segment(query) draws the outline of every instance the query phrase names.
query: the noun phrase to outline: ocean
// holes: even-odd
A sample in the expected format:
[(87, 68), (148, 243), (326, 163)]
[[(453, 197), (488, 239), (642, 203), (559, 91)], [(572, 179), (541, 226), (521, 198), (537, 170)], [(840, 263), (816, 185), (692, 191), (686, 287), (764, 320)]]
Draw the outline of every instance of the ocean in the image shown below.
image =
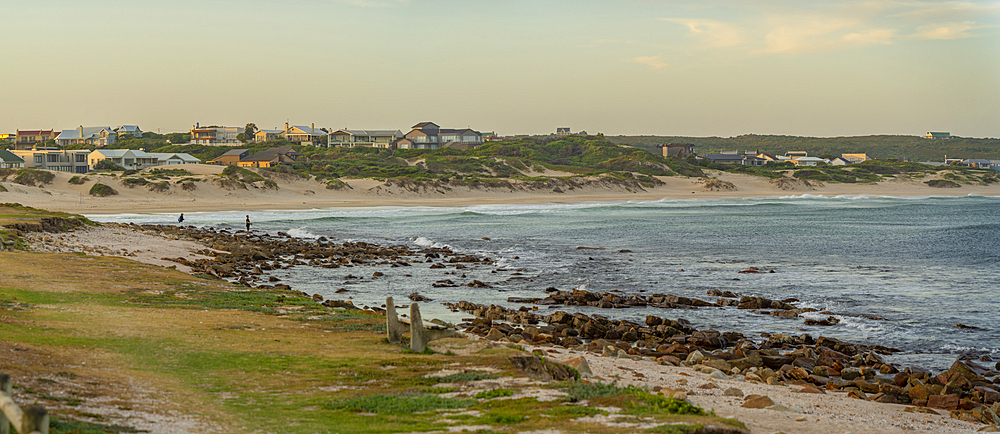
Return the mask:
[[(687, 319), (695, 328), (736, 331), (760, 340), (760, 333), (811, 334), (901, 349), (888, 360), (907, 366), (944, 370), (963, 352), (1000, 357), (1000, 197), (931, 197), (819, 196), (803, 195), (767, 198), (637, 201), (443, 207), (382, 207), (250, 212), (254, 230), (274, 234), (280, 230), (293, 236), (421, 247), (445, 245), (456, 251), (494, 258), (496, 264), (459, 270), (429, 268), (430, 263), (414, 261), (410, 267), (361, 267), (328, 269), (299, 266), (271, 273), (295, 289), (332, 299), (349, 299), (359, 306), (380, 306), (389, 295), (399, 304), (409, 303), (407, 295), (416, 292), (434, 301), (421, 303), (422, 316), (458, 323), (469, 314), (451, 312), (440, 303), (464, 301), (520, 308), (507, 297), (544, 297), (546, 288), (620, 291), (622, 295), (663, 293), (714, 301), (706, 292), (713, 289), (773, 299), (797, 299), (796, 305), (830, 312), (841, 322), (832, 326), (805, 326), (803, 318), (826, 319), (830, 314), (808, 313), (799, 318), (783, 319), (729, 307), (675, 310), (654, 308), (603, 309), (577, 306), (539, 307), (540, 313), (561, 310), (643, 322), (646, 315)], [(185, 224), (242, 230), (246, 212), (185, 213)], [(175, 214), (88, 215), (92, 220), (176, 225)], [(480, 280), (492, 288), (435, 287), (431, 284), (448, 279), (457, 284)], [(738, 273), (755, 266), (762, 273)], [(373, 271), (382, 271), (386, 276), (372, 279)]]

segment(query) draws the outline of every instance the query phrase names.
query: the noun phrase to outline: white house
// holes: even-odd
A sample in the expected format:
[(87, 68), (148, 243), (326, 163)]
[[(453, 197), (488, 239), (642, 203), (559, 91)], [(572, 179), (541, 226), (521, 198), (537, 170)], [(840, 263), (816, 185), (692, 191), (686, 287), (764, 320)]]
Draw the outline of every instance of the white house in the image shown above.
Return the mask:
[(115, 143), (118, 134), (108, 127), (86, 127), (80, 126), (75, 129), (63, 130), (55, 139), (60, 148), (68, 145), (83, 144), (94, 145), (98, 147), (104, 147)]
[(118, 135), (120, 137), (127, 135), (133, 136), (135, 138), (142, 138), (143, 133), (139, 127), (135, 125), (122, 125), (115, 129), (115, 131)]
[(797, 166), (816, 166), (822, 163), (827, 164), (829, 161), (822, 158), (814, 157), (810, 157), (804, 156), (806, 157), (800, 157), (791, 161)]
[(91, 169), (98, 163), (103, 160), (110, 160), (117, 164), (122, 166), (127, 169), (135, 170), (139, 170), (157, 165), (157, 158), (141, 150), (121, 149), (99, 149), (90, 153), (87, 158)]
[(187, 164), (199, 164), (203, 162), (201, 160), (187, 153), (147, 153), (156, 159), (156, 166)]
[(330, 134), (330, 138), (329, 146), (390, 148), (393, 142), (405, 136), (400, 130), (363, 130), (341, 129)]

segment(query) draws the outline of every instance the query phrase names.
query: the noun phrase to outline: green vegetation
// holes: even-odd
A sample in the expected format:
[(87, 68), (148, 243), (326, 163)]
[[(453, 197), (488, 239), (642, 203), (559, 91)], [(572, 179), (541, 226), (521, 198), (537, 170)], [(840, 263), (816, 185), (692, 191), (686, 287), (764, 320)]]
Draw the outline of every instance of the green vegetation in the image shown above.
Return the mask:
[(89, 177), (84, 176), (84, 177), (77, 176), (73, 176), (67, 181), (71, 184), (76, 185), (81, 185), (89, 181)]
[(126, 171), (125, 167), (122, 166), (109, 159), (104, 159), (99, 161), (94, 165), (93, 170), (96, 171)]
[(92, 187), (89, 192), (90, 195), (98, 197), (105, 197), (119, 194), (115, 189), (107, 185), (100, 183), (95, 183)]
[(810, 156), (839, 156), (845, 153), (866, 153), (871, 157), (884, 160), (906, 158), (916, 161), (943, 161), (946, 155), (950, 157), (1000, 159), (1000, 138), (955, 138), (944, 140), (934, 140), (916, 136), (884, 135), (845, 137), (833, 137), (829, 138), (749, 134), (729, 138), (713, 137), (651, 136), (618, 136), (606, 137), (611, 142), (639, 147), (659, 155), (661, 151), (655, 145), (666, 143), (690, 143), (696, 145), (696, 152), (702, 156), (722, 150), (755, 150), (781, 155), (789, 151), (807, 151)]
[(260, 182), (264, 188), (277, 188), (277, 184), (273, 181), (265, 178), (259, 174), (250, 170), (236, 166), (229, 165), (224, 169), (221, 175), (226, 180), (239, 184), (255, 183)]
[(185, 176), (192, 175), (189, 171), (182, 169), (172, 169), (154, 168), (146, 171), (146, 176), (155, 179), (167, 179), (171, 177)]
[(33, 169), (20, 169), (14, 178), (13, 182), (19, 184), (29, 186), (43, 186), (52, 183), (55, 177), (54, 173), (45, 170)]
[(513, 396), (516, 390), (507, 388), (499, 388), (497, 389), (493, 389), (481, 392), (474, 395), (474, 398), (479, 399), (492, 399), (502, 397), (506, 397)]
[(121, 181), (123, 185), (129, 188), (133, 188), (137, 186), (144, 186), (150, 184), (148, 180), (143, 177), (138, 177), (136, 178), (123, 178)]

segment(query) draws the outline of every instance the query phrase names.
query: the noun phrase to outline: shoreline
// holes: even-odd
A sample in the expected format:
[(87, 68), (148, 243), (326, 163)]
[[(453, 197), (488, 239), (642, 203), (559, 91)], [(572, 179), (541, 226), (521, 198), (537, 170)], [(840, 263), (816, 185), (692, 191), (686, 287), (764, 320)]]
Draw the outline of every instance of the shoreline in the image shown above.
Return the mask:
[[(709, 175), (722, 182), (707, 184), (704, 178), (656, 177), (664, 184), (656, 187), (636, 188), (627, 183), (612, 182), (602, 178), (552, 178), (563, 186), (550, 189), (525, 186), (517, 180), (501, 186), (428, 183), (411, 185), (367, 179), (346, 179), (347, 187), (333, 190), (314, 180), (275, 178), (277, 189), (260, 188), (253, 184), (225, 185), (218, 182), (223, 166), (181, 165), (177, 169), (186, 170), (192, 176), (168, 178), (164, 191), (154, 192), (143, 186), (128, 186), (118, 177), (106, 174), (88, 174), (82, 184), (68, 182), (75, 174), (55, 171), (53, 182), (40, 186), (28, 186), (6, 181), (0, 183), (8, 191), (0, 192), (0, 202), (17, 203), (38, 208), (87, 215), (101, 215), (131, 213), (159, 213), (327, 209), (360, 207), (445, 207), (454, 206), (639, 201), (653, 201), (669, 199), (704, 199), (708, 200), (782, 197), (808, 195), (827, 197), (851, 196), (894, 197), (957, 196), (1000, 196), (1000, 184), (978, 185), (964, 184), (957, 188), (937, 188), (926, 185), (923, 181), (935, 179), (936, 175), (915, 179), (903, 177), (884, 180), (876, 184), (809, 183), (790, 178), (788, 182), (775, 183), (758, 176), (709, 171)], [(111, 186), (119, 194), (106, 197), (94, 197), (88, 193), (96, 182)], [(177, 183), (183, 179), (196, 179), (193, 189), (185, 190)]]
[[(880, 432), (944, 432), (971, 433), (984, 426), (950, 418), (945, 410), (928, 413), (915, 413), (903, 411), (907, 406), (896, 404), (886, 404), (849, 398), (847, 392), (814, 393), (804, 392), (804, 385), (782, 384), (763, 384), (729, 378), (715, 377), (696, 371), (694, 367), (668, 366), (641, 358), (616, 356), (604, 357), (588, 352), (548, 345), (537, 348), (559, 357), (584, 356), (594, 372), (594, 376), (606, 381), (621, 385), (634, 384), (646, 387), (659, 387), (671, 391), (683, 391), (689, 400), (707, 409), (716, 409), (723, 416), (734, 416), (743, 421), (755, 432), (781, 431), (827, 433), (832, 428), (848, 430), (874, 429)], [(125, 224), (103, 224), (101, 229), (75, 235), (43, 234), (43, 238), (76, 239), (77, 245), (89, 245), (93, 248), (100, 247), (99, 254), (109, 254), (163, 266), (161, 257), (176, 255), (190, 260), (199, 258), (197, 251), (206, 247), (197, 243), (181, 240), (174, 236), (152, 235), (140, 232), (136, 227)], [(740, 388), (742, 392), (767, 395), (783, 407), (754, 409), (742, 408), (743, 399), (723, 394), (730, 387)], [(143, 246), (133, 251), (123, 246)], [(169, 261), (171, 265), (183, 266), (177, 261)], [(50, 245), (59, 244), (53, 240)]]

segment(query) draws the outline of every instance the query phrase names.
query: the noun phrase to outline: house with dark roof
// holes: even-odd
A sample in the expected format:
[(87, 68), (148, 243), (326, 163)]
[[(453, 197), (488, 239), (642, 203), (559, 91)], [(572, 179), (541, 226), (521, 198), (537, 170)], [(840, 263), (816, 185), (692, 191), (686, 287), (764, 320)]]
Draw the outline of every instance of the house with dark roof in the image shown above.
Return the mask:
[(397, 147), (401, 149), (435, 149), (446, 146), (461, 149), (468, 149), (476, 147), (482, 144), (482, 134), (470, 128), (462, 129), (443, 129), (433, 122), (422, 122), (413, 126), (411, 131), (405, 135), (404, 140), (397, 141)]
[(392, 147), (393, 143), (405, 136), (400, 130), (364, 130), (342, 129), (330, 134), (329, 141), (329, 146), (350, 147), (365, 147), (388, 148)]
[(21, 157), (7, 150), (0, 150), (0, 168), (6, 168), (4, 169), (15, 168), (20, 168), (24, 167), (25, 160)]
[(83, 127), (82, 125), (74, 129), (63, 130), (55, 139), (59, 146), (63, 147), (80, 144), (93, 145), (97, 147), (105, 147), (115, 143), (117, 139), (117, 133), (109, 127)]
[(207, 162), (208, 164), (219, 165), (237, 165), (240, 160), (250, 155), (249, 149), (234, 149), (229, 151), (228, 151), (216, 158)]
[(275, 140), (283, 134), (283, 130), (275, 129), (261, 129), (254, 133), (253, 141), (258, 143), (273, 140)]
[(726, 152), (724, 151), (719, 154), (710, 154), (704, 157), (709, 160), (710, 163), (723, 164), (744, 165), (758, 167), (763, 166), (768, 161), (757, 156), (752, 152), (736, 152), (732, 151)]
[(276, 166), (280, 164), (289, 163), (296, 161), (304, 155), (296, 151), (290, 146), (283, 146), (281, 147), (271, 148), (243, 158), (236, 164), (240, 167), (249, 168), (249, 167), (262, 168), (267, 168)]
[(950, 132), (928, 132), (925, 136), (925, 138), (932, 139), (948, 139), (952, 138), (950, 134)]

